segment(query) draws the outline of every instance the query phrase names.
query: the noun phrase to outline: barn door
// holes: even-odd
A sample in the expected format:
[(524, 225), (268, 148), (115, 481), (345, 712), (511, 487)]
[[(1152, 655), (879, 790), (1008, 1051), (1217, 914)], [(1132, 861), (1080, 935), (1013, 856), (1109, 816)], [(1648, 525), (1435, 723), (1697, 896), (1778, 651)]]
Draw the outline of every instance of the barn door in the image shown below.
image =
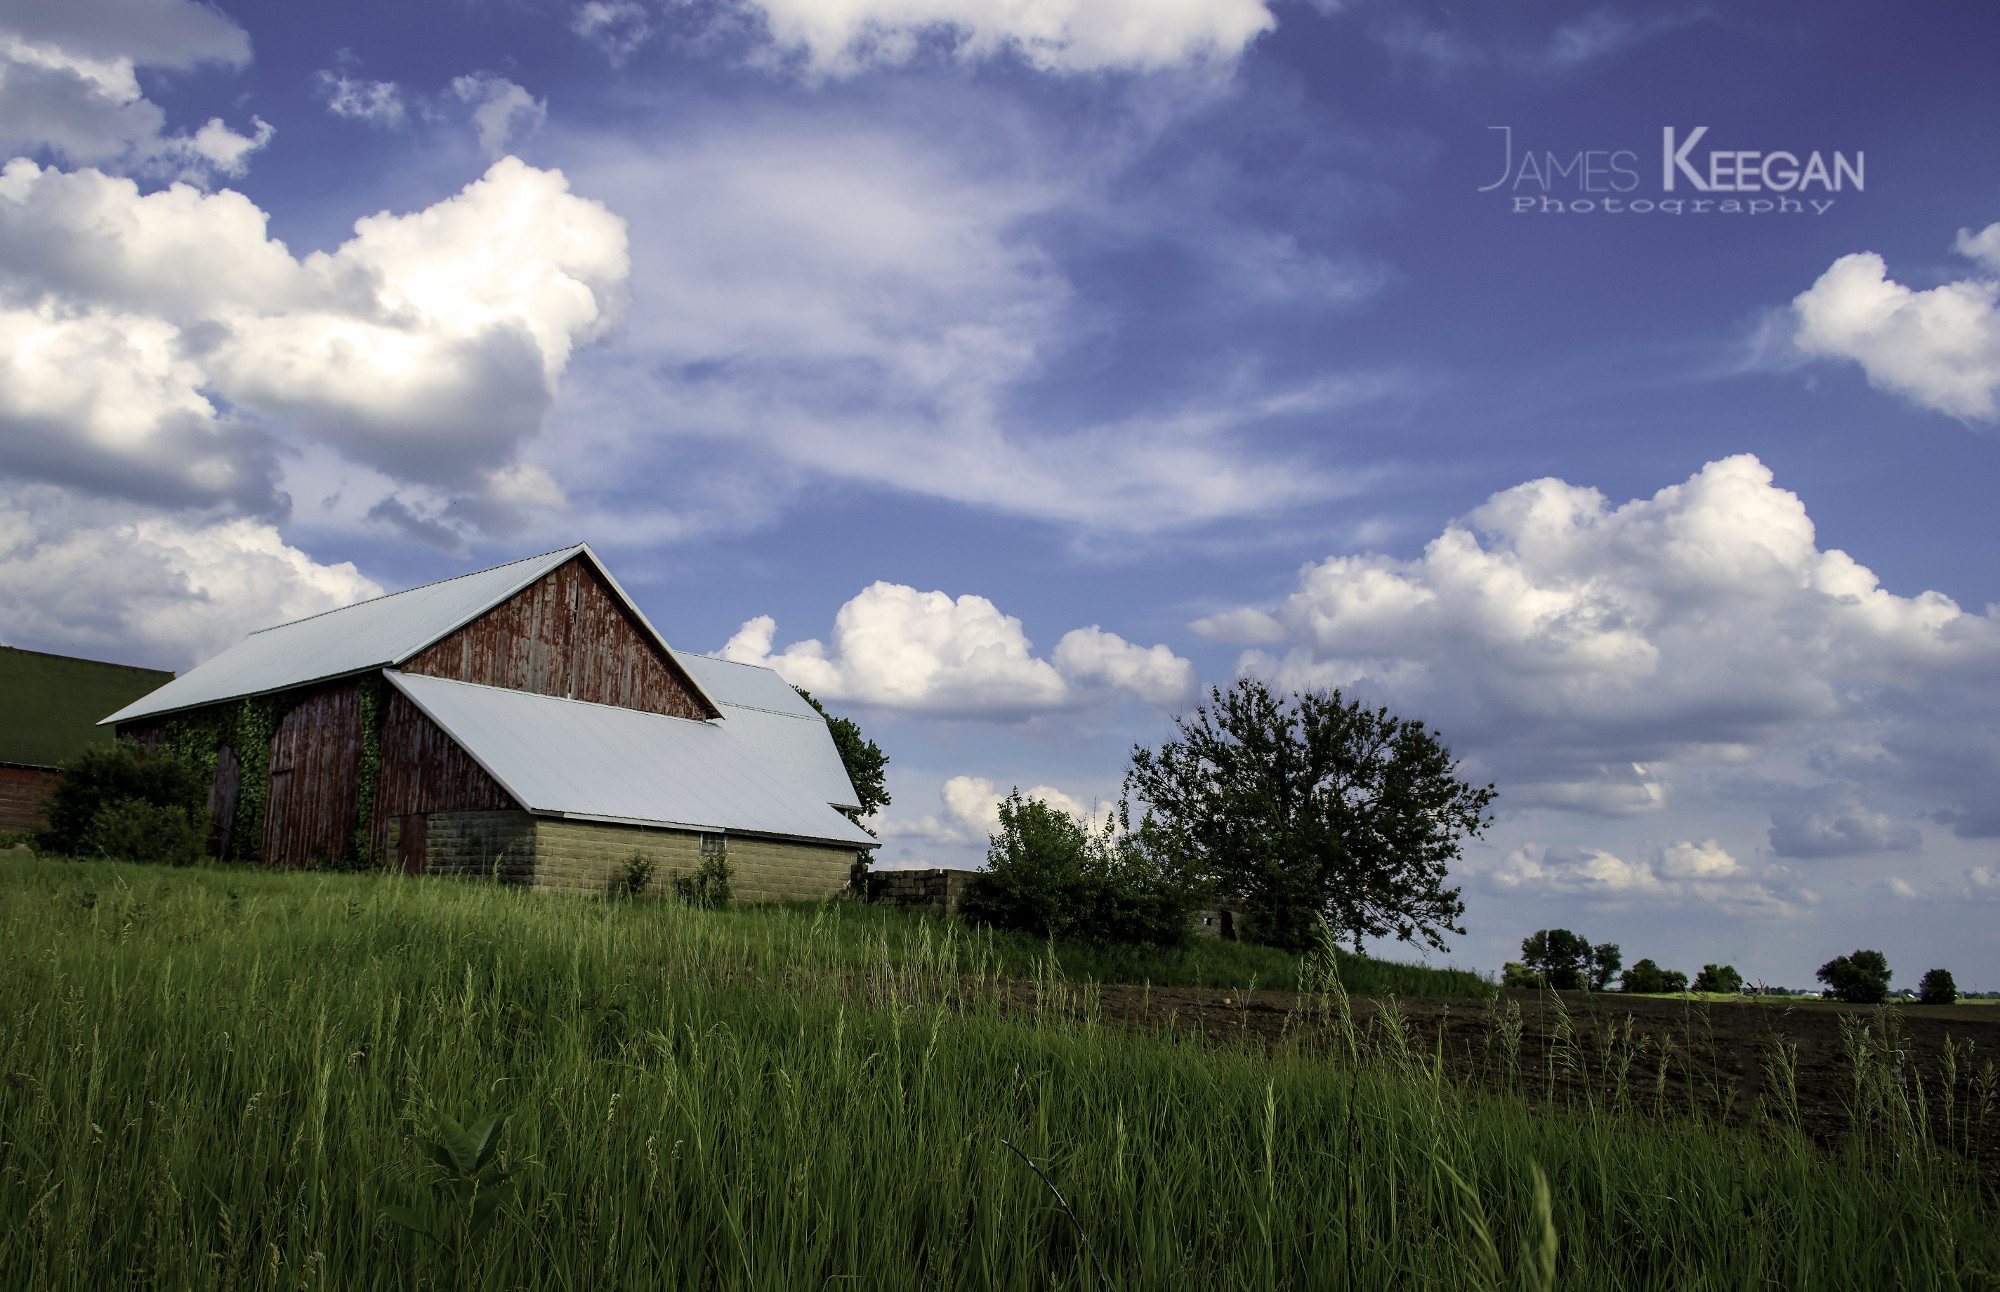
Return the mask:
[(399, 866), (404, 874), (417, 875), (424, 873), (427, 862), (427, 828), (428, 814), (414, 813), (400, 816), (397, 845)]
[(230, 859), (241, 778), (241, 764), (232, 746), (224, 745), (217, 750), (216, 771), (209, 791), (207, 803), (211, 828), (211, 845), (216, 857)]
[(361, 749), (359, 692), (356, 684), (348, 681), (307, 695), (285, 713), (272, 738), (263, 846), (266, 864), (295, 867), (341, 863), (351, 851), (358, 807), (359, 762)]

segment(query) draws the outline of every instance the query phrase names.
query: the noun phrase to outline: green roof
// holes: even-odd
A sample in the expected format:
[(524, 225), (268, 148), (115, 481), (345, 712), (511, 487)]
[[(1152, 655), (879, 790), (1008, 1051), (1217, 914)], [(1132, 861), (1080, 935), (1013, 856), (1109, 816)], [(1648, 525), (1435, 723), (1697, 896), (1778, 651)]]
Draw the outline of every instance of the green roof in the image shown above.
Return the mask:
[(172, 679), (172, 672), (49, 654), (0, 645), (0, 762), (54, 766), (91, 745), (110, 745), (113, 730), (96, 726), (99, 720)]

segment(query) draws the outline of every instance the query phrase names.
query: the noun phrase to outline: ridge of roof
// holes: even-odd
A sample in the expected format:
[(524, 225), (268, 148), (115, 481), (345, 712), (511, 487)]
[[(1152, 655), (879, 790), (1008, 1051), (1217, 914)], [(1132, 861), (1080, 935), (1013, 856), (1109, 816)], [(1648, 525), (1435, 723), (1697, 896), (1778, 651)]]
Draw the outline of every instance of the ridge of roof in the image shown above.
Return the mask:
[(246, 634), (245, 639), (350, 610), (433, 588), (461, 580), (493, 573), (517, 565), (544, 560), (553, 556), (586, 550), (587, 544), (580, 542), (488, 567), (470, 571), (353, 602), (292, 620), (266, 626)]

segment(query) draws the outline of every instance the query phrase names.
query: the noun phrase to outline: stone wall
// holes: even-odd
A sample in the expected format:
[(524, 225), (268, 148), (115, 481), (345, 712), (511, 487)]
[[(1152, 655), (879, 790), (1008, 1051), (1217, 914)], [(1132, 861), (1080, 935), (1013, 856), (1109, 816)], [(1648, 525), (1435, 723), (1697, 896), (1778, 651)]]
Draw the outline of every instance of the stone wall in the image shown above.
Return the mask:
[(898, 908), (928, 908), (944, 914), (956, 914), (966, 891), (977, 872), (947, 868), (914, 870), (890, 870), (871, 872), (866, 876), (866, 898), (871, 902)]

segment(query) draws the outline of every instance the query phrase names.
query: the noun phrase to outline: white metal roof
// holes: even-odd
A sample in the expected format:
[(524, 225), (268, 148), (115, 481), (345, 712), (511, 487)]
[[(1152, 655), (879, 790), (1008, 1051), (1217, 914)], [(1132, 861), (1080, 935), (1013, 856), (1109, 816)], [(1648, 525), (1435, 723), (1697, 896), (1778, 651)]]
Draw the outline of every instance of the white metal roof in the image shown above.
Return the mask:
[(772, 669), (676, 651), (676, 659), (722, 708), (730, 735), (758, 756), (765, 766), (788, 782), (807, 787), (821, 800), (839, 808), (858, 808), (858, 798), (823, 717)]
[(587, 558), (664, 652), (667, 646), (585, 543), (366, 601), (257, 632), (101, 721), (102, 725), (276, 691), (371, 669), (398, 665), (580, 554)]
[(586, 819), (768, 835), (868, 847), (877, 841), (821, 799), (817, 788), (798, 781), (735, 735), (734, 720), (698, 721), (487, 686), (389, 671), (384, 675), (530, 812)]

